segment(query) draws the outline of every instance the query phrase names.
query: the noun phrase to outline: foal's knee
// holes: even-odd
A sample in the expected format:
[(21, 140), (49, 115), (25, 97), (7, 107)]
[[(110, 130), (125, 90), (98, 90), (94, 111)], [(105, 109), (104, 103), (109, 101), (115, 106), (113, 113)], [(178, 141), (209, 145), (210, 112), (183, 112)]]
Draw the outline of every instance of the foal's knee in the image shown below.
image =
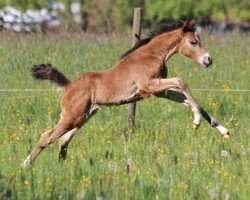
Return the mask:
[(187, 85), (182, 78), (178, 77), (176, 77), (176, 80), (178, 85), (181, 90), (182, 88), (182, 90), (187, 88)]

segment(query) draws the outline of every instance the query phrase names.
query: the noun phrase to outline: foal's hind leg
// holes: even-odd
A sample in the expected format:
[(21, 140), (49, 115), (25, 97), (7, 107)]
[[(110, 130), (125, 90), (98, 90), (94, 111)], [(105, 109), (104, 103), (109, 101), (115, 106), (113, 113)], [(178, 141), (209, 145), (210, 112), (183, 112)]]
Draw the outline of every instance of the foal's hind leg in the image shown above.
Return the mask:
[[(67, 151), (68, 145), (70, 142), (72, 138), (73, 138), (79, 127), (74, 129), (73, 129), (64, 134), (63, 136), (59, 138), (59, 160), (65, 160), (67, 156)], [(96, 105), (92, 105), (90, 108), (89, 112), (86, 115), (86, 117), (84, 123), (85, 123), (97, 112), (98, 108), (98, 106)]]
[(64, 160), (66, 159), (67, 153), (67, 148), (69, 143), (75, 134), (77, 132), (78, 128), (75, 128), (69, 131), (59, 138), (59, 160), (63, 159)]
[(27, 167), (34, 161), (41, 151), (54, 141), (60, 137), (68, 131), (70, 127), (69, 128), (69, 124), (61, 122), (59, 122), (54, 128), (50, 130), (43, 133), (40, 139), (32, 151), (23, 163), (23, 167)]
[[(184, 94), (181, 94), (183, 93), (170, 89), (172, 90), (167, 90), (156, 94), (154, 95), (160, 98), (165, 98), (176, 102), (185, 104), (189, 106), (188, 102)], [(200, 106), (201, 112), (201, 114), (205, 119), (212, 127), (217, 128), (220, 132), (225, 138), (229, 138), (230, 136), (229, 131), (223, 126), (215, 119), (211, 116), (201, 107)]]

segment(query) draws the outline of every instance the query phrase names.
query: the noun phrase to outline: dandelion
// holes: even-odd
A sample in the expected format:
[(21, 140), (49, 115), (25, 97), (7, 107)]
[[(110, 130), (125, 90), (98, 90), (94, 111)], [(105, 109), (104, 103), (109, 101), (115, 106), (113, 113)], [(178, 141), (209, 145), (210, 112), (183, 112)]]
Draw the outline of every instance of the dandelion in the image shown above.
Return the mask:
[(213, 102), (209, 105), (211, 105), (212, 109), (217, 110), (219, 109), (220, 105), (218, 103), (214, 102)]
[(83, 184), (86, 185), (89, 183), (89, 178), (86, 176), (87, 177), (83, 176), (82, 181)]
[(188, 184), (187, 183), (183, 183), (182, 186), (183, 189), (187, 189), (188, 188)]
[(29, 185), (29, 181), (27, 180), (25, 180), (24, 183), (25, 185)]

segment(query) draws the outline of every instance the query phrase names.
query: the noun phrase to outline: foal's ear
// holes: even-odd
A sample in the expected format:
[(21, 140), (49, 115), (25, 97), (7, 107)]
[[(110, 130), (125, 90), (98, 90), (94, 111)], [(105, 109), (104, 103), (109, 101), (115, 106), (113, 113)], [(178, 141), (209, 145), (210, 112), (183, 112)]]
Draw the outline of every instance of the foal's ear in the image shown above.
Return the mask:
[(183, 22), (182, 29), (184, 33), (190, 31), (194, 31), (195, 30), (195, 26), (196, 22), (195, 20), (187, 20)]

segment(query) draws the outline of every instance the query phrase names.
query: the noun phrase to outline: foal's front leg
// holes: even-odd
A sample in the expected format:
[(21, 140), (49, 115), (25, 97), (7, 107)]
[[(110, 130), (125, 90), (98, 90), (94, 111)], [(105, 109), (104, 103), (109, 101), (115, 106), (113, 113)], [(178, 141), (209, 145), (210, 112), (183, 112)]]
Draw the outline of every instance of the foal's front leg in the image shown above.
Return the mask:
[[(187, 99), (183, 93), (176, 91), (172, 89), (170, 90), (162, 91), (162, 92), (155, 94), (155, 96), (161, 98), (165, 98), (179, 103), (186, 104), (189, 106), (190, 106), (186, 100), (188, 100)], [(213, 127), (218, 129), (222, 135), (226, 138), (230, 138), (230, 135), (228, 130), (215, 119), (211, 116), (201, 107), (201, 114), (209, 124)]]
[(181, 78), (177, 77), (176, 78), (164, 79), (162, 79), (156, 78), (148, 81), (148, 84), (145, 88), (145, 82), (138, 85), (139, 91), (143, 91), (143, 96), (145, 93), (149, 94), (149, 95), (158, 93), (171, 88), (178, 88), (182, 90), (188, 102), (191, 107), (194, 114), (193, 126), (196, 130), (200, 124), (200, 108), (190, 92), (187, 85)]

